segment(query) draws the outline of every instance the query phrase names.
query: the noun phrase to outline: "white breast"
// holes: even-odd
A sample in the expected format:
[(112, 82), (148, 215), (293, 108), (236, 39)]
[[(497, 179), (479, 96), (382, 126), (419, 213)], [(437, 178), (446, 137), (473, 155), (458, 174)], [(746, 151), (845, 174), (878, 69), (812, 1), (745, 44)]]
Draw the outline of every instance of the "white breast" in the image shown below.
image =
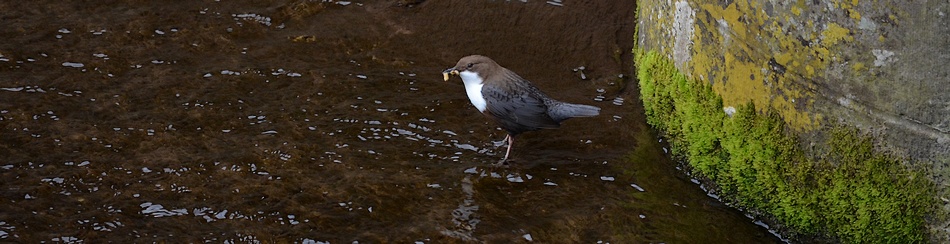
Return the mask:
[(483, 96), (481, 92), (483, 85), (483, 80), (477, 73), (470, 71), (464, 71), (459, 74), (463, 82), (468, 96), (471, 102), (480, 112), (484, 112), (486, 108), (487, 103)]

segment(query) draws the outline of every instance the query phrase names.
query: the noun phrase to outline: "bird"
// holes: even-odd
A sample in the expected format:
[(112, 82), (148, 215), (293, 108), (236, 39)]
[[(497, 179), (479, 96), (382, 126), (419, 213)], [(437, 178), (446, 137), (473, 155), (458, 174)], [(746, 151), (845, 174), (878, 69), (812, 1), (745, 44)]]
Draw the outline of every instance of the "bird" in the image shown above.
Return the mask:
[(504, 157), (500, 162), (506, 162), (512, 150), (515, 137), (523, 132), (558, 128), (563, 120), (576, 117), (590, 117), (599, 115), (601, 108), (589, 105), (575, 104), (559, 101), (551, 98), (530, 82), (509, 69), (503, 67), (488, 57), (480, 55), (470, 55), (460, 59), (454, 67), (443, 70), (443, 80), (447, 82), (452, 74), (460, 77), (464, 85), (466, 93), (473, 106), (489, 119), (494, 121), (500, 127), (506, 131), (507, 150)]

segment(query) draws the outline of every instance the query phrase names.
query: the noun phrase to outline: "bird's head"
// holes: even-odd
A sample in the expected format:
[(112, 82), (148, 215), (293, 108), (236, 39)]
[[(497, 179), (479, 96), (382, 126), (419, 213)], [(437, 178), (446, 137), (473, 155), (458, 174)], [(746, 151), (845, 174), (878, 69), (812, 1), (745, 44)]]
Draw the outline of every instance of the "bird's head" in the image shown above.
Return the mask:
[(487, 74), (492, 69), (500, 66), (488, 57), (477, 55), (471, 55), (461, 58), (458, 62), (455, 67), (449, 68), (443, 71), (443, 77), (445, 81), (449, 81), (450, 75), (457, 75), (462, 76), (463, 80), (468, 76), (477, 76), (480, 74)]

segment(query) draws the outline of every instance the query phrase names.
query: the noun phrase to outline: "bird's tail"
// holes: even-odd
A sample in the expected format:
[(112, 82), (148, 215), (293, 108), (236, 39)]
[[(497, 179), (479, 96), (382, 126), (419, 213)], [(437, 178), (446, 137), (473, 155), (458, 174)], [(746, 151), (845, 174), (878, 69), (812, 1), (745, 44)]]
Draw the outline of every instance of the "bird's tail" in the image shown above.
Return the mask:
[(598, 115), (601, 109), (598, 107), (588, 105), (565, 103), (559, 103), (549, 110), (549, 114), (554, 120), (559, 122), (565, 120), (569, 118), (578, 117), (590, 117)]

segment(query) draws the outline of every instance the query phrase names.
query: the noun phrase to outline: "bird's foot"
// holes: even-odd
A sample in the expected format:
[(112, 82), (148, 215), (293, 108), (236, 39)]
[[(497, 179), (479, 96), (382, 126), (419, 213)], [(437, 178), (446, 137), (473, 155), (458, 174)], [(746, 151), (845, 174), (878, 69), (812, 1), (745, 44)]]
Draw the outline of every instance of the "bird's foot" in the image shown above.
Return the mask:
[(502, 168), (506, 169), (510, 167), (510, 161), (507, 159), (503, 159), (495, 163), (491, 164), (492, 168)]

